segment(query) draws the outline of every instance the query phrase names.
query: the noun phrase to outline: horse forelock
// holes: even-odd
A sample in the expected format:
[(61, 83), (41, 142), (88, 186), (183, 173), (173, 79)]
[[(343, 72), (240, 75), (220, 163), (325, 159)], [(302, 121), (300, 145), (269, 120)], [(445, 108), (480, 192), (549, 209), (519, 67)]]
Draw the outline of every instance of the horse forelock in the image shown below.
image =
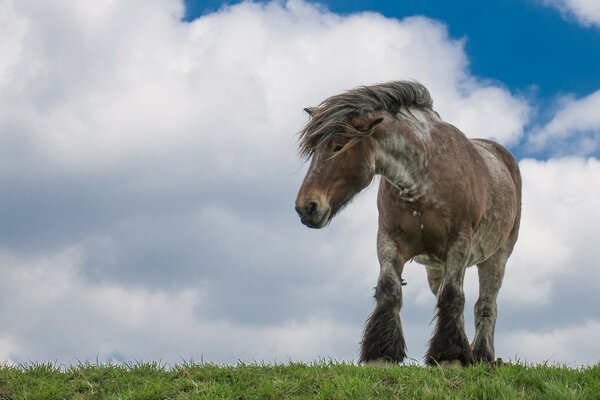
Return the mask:
[(365, 136), (365, 132), (358, 131), (350, 123), (351, 118), (356, 116), (363, 117), (368, 116), (375, 112), (386, 111), (395, 116), (403, 108), (415, 108), (427, 111), (433, 111), (433, 103), (429, 92), (422, 84), (412, 81), (396, 81), (372, 86), (362, 86), (328, 98), (318, 106), (312, 109), (310, 118), (299, 134), (299, 153), (302, 158), (308, 158), (318, 149), (327, 146), (336, 135), (343, 134), (354, 137)]

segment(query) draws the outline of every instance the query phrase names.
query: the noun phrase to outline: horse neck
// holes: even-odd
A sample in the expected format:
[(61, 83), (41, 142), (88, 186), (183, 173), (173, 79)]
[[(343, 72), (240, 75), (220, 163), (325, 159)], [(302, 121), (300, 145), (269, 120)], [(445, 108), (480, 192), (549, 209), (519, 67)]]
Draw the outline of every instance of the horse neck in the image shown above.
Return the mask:
[(418, 196), (420, 189), (420, 178), (423, 174), (427, 164), (427, 156), (426, 141), (423, 137), (426, 133), (416, 129), (410, 124), (403, 124), (401, 131), (384, 133), (378, 141), (378, 145), (375, 154), (375, 173), (382, 176), (398, 189), (404, 194), (410, 197)]

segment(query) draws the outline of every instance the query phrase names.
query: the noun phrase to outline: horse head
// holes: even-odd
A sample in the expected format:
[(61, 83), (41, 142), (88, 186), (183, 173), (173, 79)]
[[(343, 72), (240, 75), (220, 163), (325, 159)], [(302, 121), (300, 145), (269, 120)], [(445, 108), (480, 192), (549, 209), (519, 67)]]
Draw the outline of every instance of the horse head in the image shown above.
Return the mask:
[[(375, 140), (372, 135), (375, 127), (384, 120), (380, 117), (370, 116), (365, 117), (351, 116), (346, 123), (337, 125), (337, 131), (320, 137), (308, 134), (304, 136), (305, 152), (310, 158), (310, 165), (295, 202), (296, 210), (303, 224), (311, 228), (320, 229), (327, 225), (336, 214), (358, 193), (368, 186), (375, 174), (374, 159)], [(304, 109), (311, 115), (313, 119), (318, 117), (318, 108)]]

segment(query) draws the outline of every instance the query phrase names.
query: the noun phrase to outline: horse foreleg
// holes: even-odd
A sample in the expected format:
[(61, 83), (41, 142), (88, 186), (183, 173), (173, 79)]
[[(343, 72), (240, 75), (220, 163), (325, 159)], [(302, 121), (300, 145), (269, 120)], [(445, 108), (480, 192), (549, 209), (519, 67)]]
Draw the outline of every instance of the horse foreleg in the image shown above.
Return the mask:
[(376, 307), (368, 319), (365, 328), (361, 345), (361, 352), (360, 361), (365, 363), (371, 361), (402, 362), (406, 355), (406, 347), (399, 313), (402, 306), (402, 282), (401, 275), (405, 259), (400, 255), (396, 246), (381, 230), (378, 234), (378, 256), (380, 264), (380, 273), (375, 291)]
[(487, 260), (482, 263), (478, 264), (479, 286), (479, 297), (475, 305), (475, 323), (476, 331), (472, 346), (474, 356), (477, 361), (493, 362), (495, 360), (494, 339), (494, 332), (497, 313), (497, 308), (496, 299), (503, 279), (506, 261), (508, 256), (507, 252), (503, 248)]
[(427, 364), (434, 365), (445, 362), (451, 362), (457, 360), (463, 365), (471, 364), (474, 360), (464, 328), (464, 309), (465, 299), (463, 287), (464, 275), (471, 246), (471, 235), (464, 234), (449, 245), (443, 279), (437, 294), (436, 328), (429, 344), (429, 348), (425, 360)]

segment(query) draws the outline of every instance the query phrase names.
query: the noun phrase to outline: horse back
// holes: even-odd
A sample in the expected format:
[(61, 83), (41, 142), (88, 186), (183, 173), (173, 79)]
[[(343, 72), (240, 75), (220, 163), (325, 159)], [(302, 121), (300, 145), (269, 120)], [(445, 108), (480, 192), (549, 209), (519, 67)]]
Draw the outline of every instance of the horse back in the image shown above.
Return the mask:
[(503, 146), (491, 140), (478, 138), (469, 140), (477, 147), (479, 144), (479, 150), (481, 155), (482, 150), (489, 152), (502, 161), (502, 162), (510, 174), (516, 189), (519, 201), (520, 203), (522, 186), (520, 172), (518, 163), (512, 154)]

